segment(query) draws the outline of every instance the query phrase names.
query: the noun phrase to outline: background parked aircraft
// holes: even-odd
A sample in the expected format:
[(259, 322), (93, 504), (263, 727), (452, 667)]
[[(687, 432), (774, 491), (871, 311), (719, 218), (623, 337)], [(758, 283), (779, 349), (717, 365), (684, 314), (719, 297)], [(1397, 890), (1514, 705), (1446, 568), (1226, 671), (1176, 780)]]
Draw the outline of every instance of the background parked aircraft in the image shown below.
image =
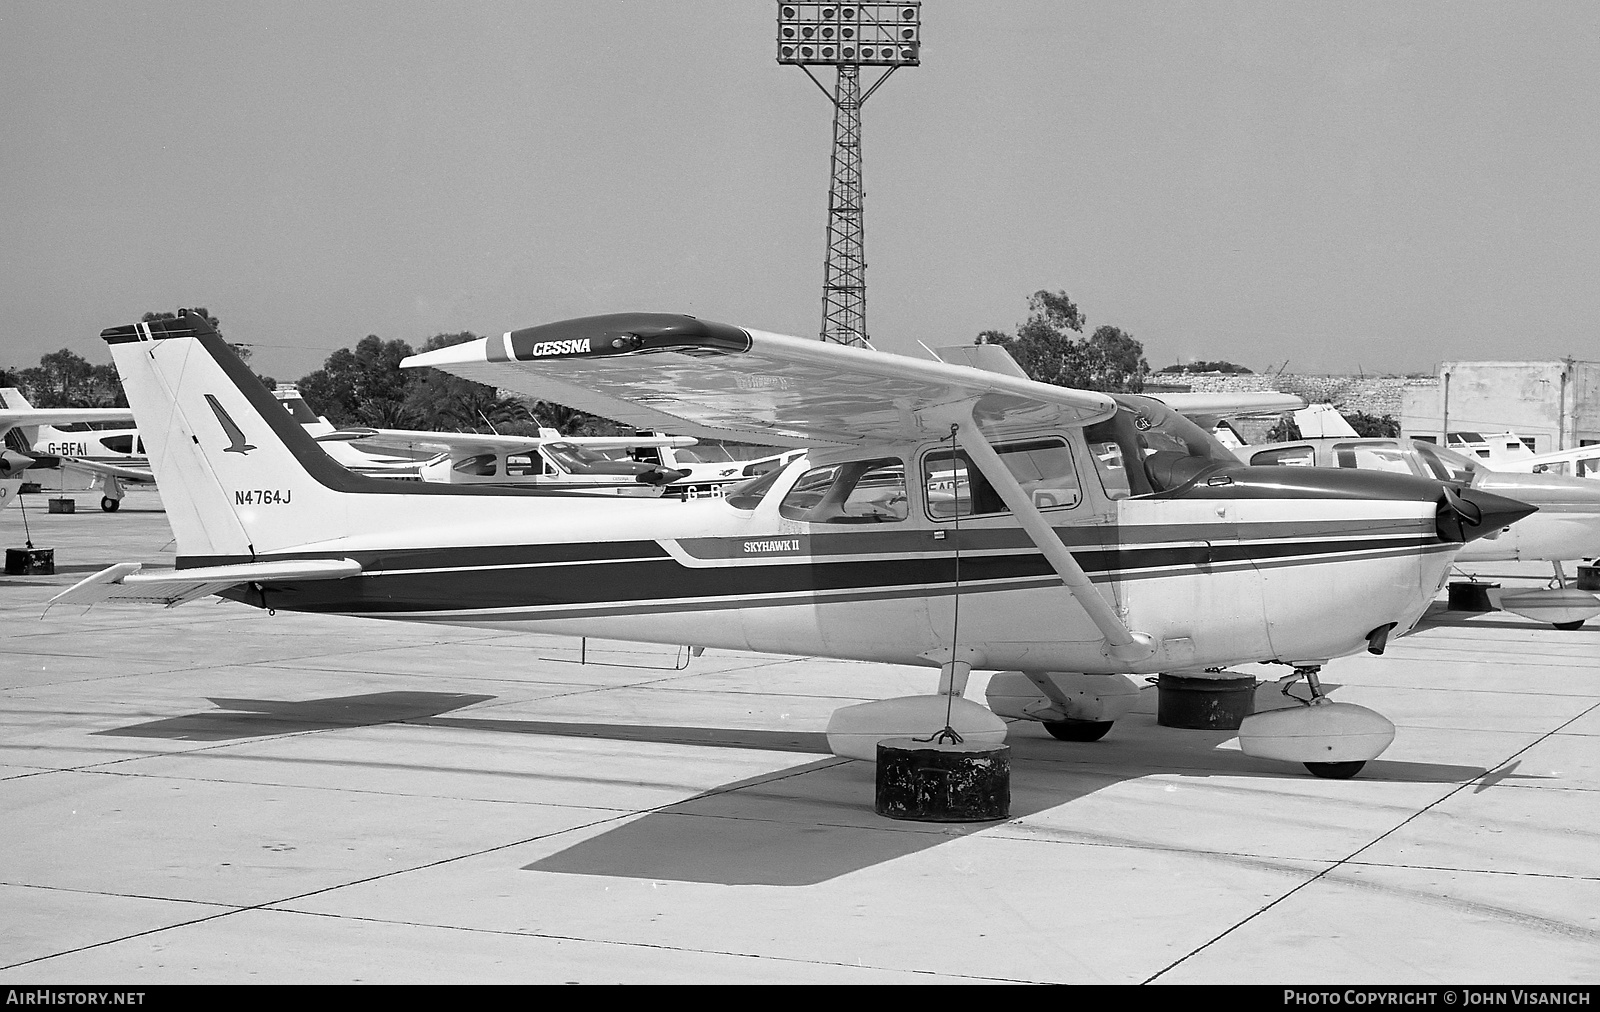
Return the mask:
[(1566, 628), (1576, 628), (1600, 612), (1600, 603), (1594, 595), (1568, 586), (1561, 562), (1600, 556), (1600, 483), (1548, 474), (1493, 471), (1484, 460), (1416, 439), (1309, 439), (1234, 449), (1239, 458), (1249, 464), (1362, 469), (1432, 477), (1468, 488), (1484, 490), (1538, 507), (1538, 512), (1503, 531), (1465, 546), (1456, 558), (1463, 563), (1498, 561), (1544, 561), (1553, 564), (1554, 587), (1502, 597), (1504, 609)]
[(538, 437), (508, 435), (363, 428), (338, 430), (314, 437), (323, 446), (342, 443), (369, 451), (424, 452), (435, 454), (420, 465), (418, 473), (422, 480), (441, 483), (511, 485), (600, 494), (658, 496), (690, 472), (661, 464), (607, 456), (603, 451), (624, 452), (635, 447), (683, 447), (695, 444), (695, 438), (666, 436), (596, 437), (564, 436), (554, 429), (541, 428)]
[(134, 415), (128, 408), (34, 408), (15, 387), (0, 390), (0, 434), (4, 444), (0, 451), (0, 477), (17, 477), (24, 470), (33, 471), (43, 485), (52, 474), (61, 481), (86, 479), (99, 485), (103, 491), (102, 508), (111, 511), (117, 508), (123, 495), (122, 484), (152, 480), (133, 429), (60, 430), (59, 425), (132, 423)]

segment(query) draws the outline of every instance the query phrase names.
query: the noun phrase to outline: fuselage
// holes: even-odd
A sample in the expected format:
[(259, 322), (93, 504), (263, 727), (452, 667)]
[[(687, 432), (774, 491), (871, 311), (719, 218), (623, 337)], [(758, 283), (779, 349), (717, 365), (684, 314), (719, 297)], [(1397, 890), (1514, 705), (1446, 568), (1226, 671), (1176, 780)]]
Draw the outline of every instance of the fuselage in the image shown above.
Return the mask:
[[(241, 600), (276, 608), (808, 655), (922, 664), (954, 637), (992, 669), (1154, 672), (1260, 660), (1324, 659), (1363, 649), (1372, 630), (1393, 623), (1398, 634), (1410, 628), (1439, 589), (1458, 545), (1438, 539), (1432, 489), (1424, 484), (1344, 481), (1285, 484), (1282, 470), (1238, 467), (1170, 495), (1114, 498), (1092, 477), (1044, 514), (1100, 590), (1130, 624), (1158, 640), (1156, 655), (1131, 666), (1108, 657), (1100, 634), (1011, 516), (1003, 513), (959, 516), (943, 508), (952, 484), (948, 461), (929, 462), (939, 443), (873, 456), (894, 461), (875, 486), (857, 486), (863, 508), (844, 522), (814, 522), (786, 516), (808, 476), (827, 469), (802, 458), (757, 493), (697, 501), (580, 498), (417, 500), (405, 508), (420, 521), (398, 530), (390, 496), (349, 497), (352, 535), (294, 548), (291, 556), (355, 558), (365, 570), (359, 579), (231, 594)], [(1079, 460), (1089, 456), (1080, 434), (1057, 433)], [(265, 514), (277, 509), (270, 496), (241, 510)], [(228, 559), (192, 556), (180, 566), (220, 564)]]

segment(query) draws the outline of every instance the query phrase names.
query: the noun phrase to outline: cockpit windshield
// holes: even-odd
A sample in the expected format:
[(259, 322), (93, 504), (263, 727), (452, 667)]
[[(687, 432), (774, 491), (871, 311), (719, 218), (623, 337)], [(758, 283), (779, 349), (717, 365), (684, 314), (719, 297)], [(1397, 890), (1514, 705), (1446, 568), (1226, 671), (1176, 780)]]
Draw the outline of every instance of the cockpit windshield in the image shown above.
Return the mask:
[(1170, 491), (1187, 484), (1208, 471), (1241, 463), (1214, 436), (1171, 408), (1151, 398), (1134, 395), (1113, 395), (1120, 408), (1114, 417), (1086, 428), (1084, 432), (1108, 497), (1115, 499)]

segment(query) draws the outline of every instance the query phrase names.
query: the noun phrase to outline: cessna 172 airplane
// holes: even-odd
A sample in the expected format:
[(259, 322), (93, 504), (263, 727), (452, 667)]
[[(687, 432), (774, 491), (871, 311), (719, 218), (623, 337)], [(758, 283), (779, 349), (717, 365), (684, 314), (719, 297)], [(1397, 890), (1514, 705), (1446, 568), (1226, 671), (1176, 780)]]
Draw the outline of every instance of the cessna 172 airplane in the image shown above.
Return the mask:
[[(150, 474), (122, 458), (132, 458), (135, 439), (130, 430), (94, 430), (83, 432), (65, 432), (54, 427), (84, 423), (131, 423), (134, 416), (129, 408), (34, 408), (18, 389), (8, 387), (0, 390), (0, 479), (22, 483), (21, 473), (26, 470), (60, 469), (63, 474), (86, 476), (99, 483), (104, 491), (102, 508), (112, 512), (121, 504), (123, 481), (136, 482), (150, 480)], [(8, 504), (16, 495), (15, 490), (0, 499), (0, 506)], [(125, 436), (127, 452), (121, 449)]]
[[(1193, 423), (1154, 399), (1066, 389), (1019, 378), (1001, 348), (965, 348), (966, 365), (914, 359), (665, 314), (618, 314), (547, 324), (407, 359), (646, 428), (811, 450), (719, 498), (688, 500), (578, 496), (517, 487), (384, 481), (343, 470), (277, 405), (200, 314), (178, 316), (104, 331), (161, 482), (183, 491), (167, 502), (180, 556), (175, 570), (145, 572), (135, 563), (116, 564), (58, 595), (52, 603), (145, 602), (172, 606), (212, 594), (267, 608), (922, 665), (938, 670), (938, 692), (848, 706), (835, 713), (827, 737), (837, 754), (872, 759), (879, 738), (954, 732), (981, 743), (1004, 739), (1004, 716), (1041, 721), (1056, 738), (1092, 742), (1132, 705), (1131, 675), (1204, 670), (1253, 661), (1282, 662), (1309, 685), (1302, 705), (1246, 717), (1239, 743), (1248, 754), (1301, 763), (1318, 776), (1348, 777), (1390, 744), (1395, 727), (1372, 709), (1327, 698), (1317, 674), (1330, 659), (1384, 645), (1416, 623), (1439, 590), (1460, 545), (1532, 512), (1521, 502), (1415, 475), (1245, 467)], [(962, 697), (972, 668), (992, 670), (987, 707)]]
[(1503, 609), (1566, 629), (1577, 629), (1589, 618), (1600, 615), (1600, 602), (1593, 594), (1568, 586), (1561, 562), (1600, 556), (1600, 486), (1591, 481), (1551, 474), (1513, 473), (1492, 469), (1486, 461), (1421, 440), (1385, 438), (1317, 438), (1235, 448), (1234, 453), (1249, 464), (1354, 468), (1433, 477), (1534, 505), (1539, 511), (1523, 521), (1465, 545), (1457, 555), (1457, 562), (1547, 561), (1554, 567), (1554, 585), (1544, 590), (1509, 592), (1501, 596)]
[(442, 451), (419, 465), (418, 474), (425, 481), (467, 484), (502, 484), (601, 494), (660, 496), (669, 485), (686, 477), (689, 471), (628, 459), (616, 459), (600, 454), (604, 450), (626, 450), (637, 446), (686, 447), (698, 442), (691, 436), (592, 437), (564, 436), (555, 429), (541, 428), (538, 437), (510, 435), (362, 428), (337, 430), (314, 437), (319, 443), (338, 442), (411, 449), (426, 448)]

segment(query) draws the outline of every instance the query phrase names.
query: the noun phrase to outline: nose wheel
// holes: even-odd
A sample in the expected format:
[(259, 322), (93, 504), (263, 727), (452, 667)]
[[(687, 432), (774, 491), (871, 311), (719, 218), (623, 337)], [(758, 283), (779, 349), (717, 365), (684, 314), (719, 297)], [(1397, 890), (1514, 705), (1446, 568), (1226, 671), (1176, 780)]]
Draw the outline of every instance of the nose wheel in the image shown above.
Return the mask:
[[(1307, 707), (1331, 704), (1330, 698), (1322, 691), (1318, 677), (1320, 667), (1314, 666), (1295, 667), (1294, 674), (1281, 687), (1282, 694)], [(1328, 779), (1351, 779), (1365, 766), (1365, 760), (1352, 761), (1304, 762), (1305, 768), (1316, 777)], [(1304, 678), (1310, 695), (1304, 698), (1289, 691), (1300, 678)]]
[(1347, 761), (1343, 762), (1307, 762), (1303, 764), (1310, 773), (1320, 778), (1333, 779), (1349, 779), (1355, 776), (1365, 765), (1365, 761)]

